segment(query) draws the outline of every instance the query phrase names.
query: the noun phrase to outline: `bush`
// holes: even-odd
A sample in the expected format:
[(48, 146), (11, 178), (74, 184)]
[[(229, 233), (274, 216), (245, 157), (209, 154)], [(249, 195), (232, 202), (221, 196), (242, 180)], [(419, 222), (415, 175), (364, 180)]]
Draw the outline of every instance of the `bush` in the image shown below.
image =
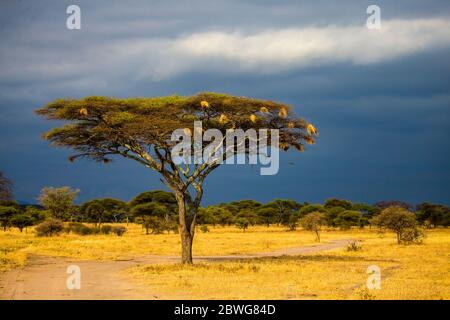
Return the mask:
[(210, 231), (207, 225), (202, 225), (201, 227), (200, 225), (200, 230), (204, 233), (206, 233)]
[(400, 235), (400, 240), (402, 244), (418, 244), (422, 243), (423, 239), (424, 239), (425, 235), (420, 229), (414, 228), (410, 228), (403, 230)]
[(112, 227), (111, 231), (114, 233), (118, 236), (122, 236), (127, 230), (125, 227), (121, 226), (114, 226), (116, 227)]
[[(378, 227), (382, 229), (387, 229), (392, 231), (396, 233), (397, 239), (398, 244), (402, 243), (402, 235), (405, 231), (410, 230), (416, 230), (417, 228), (416, 218), (415, 214), (407, 210), (402, 207), (396, 206), (385, 208), (379, 215), (378, 215), (371, 219), (371, 224)], [(405, 235), (406, 239), (412, 235)], [(405, 233), (412, 233), (409, 231)]]
[(238, 228), (243, 230), (244, 233), (246, 229), (247, 229), (249, 225), (249, 221), (245, 218), (240, 218), (236, 220), (236, 225)]
[(52, 218), (51, 218), (47, 220), (38, 225), (35, 230), (36, 230), (37, 236), (51, 236), (60, 234), (63, 231), (64, 227), (63, 222), (60, 220)]
[(33, 221), (32, 217), (26, 214), (20, 214), (13, 216), (10, 221), (10, 224), (15, 227), (17, 227), (22, 233), (23, 229), (33, 225)]
[(347, 251), (359, 251), (363, 248), (362, 247), (358, 245), (357, 241), (350, 241), (348, 245), (347, 246)]
[(70, 223), (67, 228), (70, 231), (76, 234), (81, 235), (89, 235), (94, 233), (94, 229), (87, 226), (81, 223)]
[(101, 225), (100, 232), (100, 233), (104, 234), (108, 234), (111, 233), (111, 232), (113, 228), (112, 226), (108, 225), (103, 225), (102, 227)]

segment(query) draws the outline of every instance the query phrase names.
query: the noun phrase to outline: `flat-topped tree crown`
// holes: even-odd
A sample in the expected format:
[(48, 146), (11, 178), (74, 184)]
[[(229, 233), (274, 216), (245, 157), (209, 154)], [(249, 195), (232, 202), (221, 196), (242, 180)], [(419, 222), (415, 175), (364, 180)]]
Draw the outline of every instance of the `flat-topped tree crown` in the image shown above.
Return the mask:
[[(271, 101), (214, 93), (201, 93), (193, 96), (174, 96), (143, 98), (134, 98), (88, 97), (80, 99), (58, 99), (37, 110), (36, 113), (50, 120), (66, 120), (68, 124), (51, 130), (43, 136), (54, 145), (72, 148), (77, 152), (70, 160), (80, 157), (86, 157), (99, 161), (108, 162), (112, 155), (119, 155), (136, 161), (160, 173), (163, 177), (162, 181), (173, 191), (178, 203), (182, 238), (184, 228), (193, 238), (196, 212), (203, 194), (202, 184), (206, 176), (221, 164), (216, 162), (209, 162), (180, 165), (172, 159), (171, 150), (179, 142), (171, 140), (174, 130), (181, 129), (193, 137), (195, 121), (201, 121), (202, 130), (217, 129), (225, 136), (235, 129), (241, 129), (245, 131), (249, 129), (278, 129), (279, 141), (276, 146), (283, 150), (288, 150), (292, 146), (302, 152), (304, 148), (304, 143), (313, 144), (318, 131), (312, 125), (292, 114), (289, 106)], [(183, 249), (183, 262), (192, 261), (192, 257), (186, 257)], [(202, 142), (202, 152), (208, 145)], [(243, 153), (249, 153), (249, 148), (245, 147)], [(236, 148), (234, 154), (243, 151)], [(189, 186), (194, 188), (195, 192), (189, 191)], [(272, 142), (268, 138), (267, 146)]]

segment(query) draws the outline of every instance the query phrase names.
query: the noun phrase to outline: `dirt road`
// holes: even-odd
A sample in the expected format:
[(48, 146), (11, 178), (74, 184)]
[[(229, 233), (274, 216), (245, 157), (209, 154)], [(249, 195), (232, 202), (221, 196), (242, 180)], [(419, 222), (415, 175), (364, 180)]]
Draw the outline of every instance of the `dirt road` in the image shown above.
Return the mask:
[[(168, 263), (179, 263), (179, 256), (161, 256), (149, 255), (128, 260), (104, 261), (83, 261), (41, 256), (29, 256), (26, 266), (0, 274), (0, 299), (95, 299), (99, 300), (106, 299), (159, 299), (158, 294), (151, 291), (151, 288), (141, 286), (125, 276), (121, 271), (134, 266), (147, 264)], [(286, 255), (304, 255), (346, 246), (349, 240), (337, 240), (324, 244), (276, 250), (271, 252), (241, 255), (217, 256), (195, 256), (195, 262), (206, 261), (218, 261), (240, 259), (248, 259), (264, 257), (276, 257)], [(69, 276), (66, 272), (69, 265), (79, 266), (81, 271), (81, 288), (73, 290), (67, 288), (66, 281)]]

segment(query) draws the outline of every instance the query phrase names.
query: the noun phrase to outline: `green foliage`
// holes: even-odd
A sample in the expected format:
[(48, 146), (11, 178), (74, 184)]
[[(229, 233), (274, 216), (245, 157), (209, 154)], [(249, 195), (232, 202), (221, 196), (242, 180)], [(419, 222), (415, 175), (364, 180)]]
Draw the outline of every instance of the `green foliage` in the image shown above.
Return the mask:
[(360, 211), (346, 210), (341, 212), (340, 212), (334, 220), (334, 225), (339, 227), (342, 229), (347, 229), (353, 226), (357, 226), (360, 225), (361, 215)]
[(346, 209), (342, 207), (338, 206), (334, 207), (332, 207), (328, 209), (325, 213), (325, 218), (329, 226), (336, 227), (336, 220), (339, 214), (345, 211)]
[(218, 206), (209, 206), (205, 208), (202, 209), (204, 217), (208, 217), (208, 219), (211, 219), (221, 226), (232, 225), (235, 221), (235, 217), (237, 216), (230, 211), (229, 210), (230, 206), (225, 206), (222, 205)]
[(325, 223), (326, 222), (324, 214), (320, 212), (311, 212), (302, 217), (299, 221), (300, 225), (306, 230), (314, 232), (316, 236), (316, 240), (320, 243), (320, 234), (321, 228)]
[(259, 208), (258, 208), (256, 212), (260, 222), (268, 226), (269, 228), (270, 224), (275, 223), (277, 220), (277, 216), (278, 210), (275, 208), (271, 206), (263, 206)]
[(67, 186), (58, 188), (48, 187), (44, 187), (41, 192), (38, 198), (39, 202), (44, 208), (48, 210), (50, 214), (53, 218), (62, 219), (67, 219), (70, 213), (74, 206), (74, 201), (79, 191), (78, 189), (74, 190)]
[(33, 224), (37, 224), (44, 221), (47, 217), (48, 216), (48, 212), (44, 210), (40, 209), (35, 206), (31, 206), (31, 205), (25, 207), (25, 214), (29, 216), (33, 219)]
[(373, 206), (367, 204), (361, 203), (356, 203), (352, 206), (351, 210), (358, 211), (364, 216), (369, 218), (372, 217), (380, 212), (381, 210), (379, 207)]
[(418, 206), (417, 218), (420, 222), (430, 227), (435, 227), (440, 225), (443, 226), (450, 226), (450, 207), (443, 205), (427, 203), (423, 203)]
[(240, 229), (242, 229), (245, 233), (245, 230), (249, 227), (249, 223), (250, 224), (248, 220), (244, 218), (238, 218), (236, 221), (236, 226)]
[(286, 222), (282, 223), (287, 226), (289, 231), (293, 231), (296, 230), (298, 221), (300, 218), (300, 217), (298, 213), (293, 213), (295, 214), (290, 215), (288, 220)]
[(1, 205), (0, 208), (0, 222), (2, 229), (3, 227), (4, 232), (10, 224), (10, 221), (13, 216), (18, 214), (19, 212), (19, 210), (14, 206), (7, 206)]
[(324, 206), (326, 208), (341, 207), (347, 210), (353, 209), (352, 208), (353, 205), (351, 201), (338, 199), (336, 198), (332, 198), (327, 200), (326, 199)]
[(178, 230), (176, 221), (173, 216), (168, 214), (168, 209), (165, 205), (155, 202), (149, 202), (136, 205), (131, 209), (131, 214), (137, 217), (136, 222), (141, 223), (145, 229), (147, 235), (151, 229), (153, 234), (157, 234), (161, 233), (165, 231), (172, 231), (177, 232)]
[(300, 209), (302, 205), (292, 200), (280, 199), (276, 199), (260, 207), (263, 208), (272, 208), (276, 210), (276, 223), (285, 225), (289, 226), (291, 220), (290, 217)]
[(34, 223), (33, 218), (27, 214), (23, 213), (15, 215), (10, 219), (10, 224), (14, 227), (18, 228), (22, 233), (23, 229), (33, 225)]
[(79, 210), (82, 216), (84, 221), (94, 223), (100, 225), (105, 222), (119, 222), (123, 216), (127, 215), (128, 211), (128, 207), (126, 203), (120, 200), (115, 199), (111, 198), (105, 198), (103, 199), (96, 199), (86, 202), (81, 206)]
[(130, 201), (129, 205), (131, 208), (130, 213), (136, 218), (136, 222), (141, 223), (145, 230), (148, 235), (150, 229), (153, 234), (158, 234), (166, 231), (168, 232), (172, 231), (176, 233), (178, 232), (177, 216), (178, 207), (177, 202), (173, 194), (160, 190), (155, 191), (148, 191), (140, 194)]
[(327, 209), (321, 205), (319, 204), (310, 204), (302, 207), (299, 211), (300, 217), (302, 217), (312, 212), (317, 212), (326, 213), (327, 211)]
[(165, 191), (159, 190), (153, 191), (147, 191), (140, 194), (134, 198), (129, 202), (129, 206), (132, 207), (139, 205), (148, 203), (153, 202), (159, 203), (164, 205), (168, 208), (173, 211), (177, 211), (177, 202), (173, 194)]

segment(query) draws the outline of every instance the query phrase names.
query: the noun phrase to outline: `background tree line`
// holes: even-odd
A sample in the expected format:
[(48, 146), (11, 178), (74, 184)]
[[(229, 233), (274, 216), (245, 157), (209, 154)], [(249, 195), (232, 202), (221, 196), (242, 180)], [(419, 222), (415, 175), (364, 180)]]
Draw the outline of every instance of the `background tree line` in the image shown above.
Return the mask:
[[(445, 205), (429, 203), (422, 203), (416, 206), (400, 201), (382, 201), (372, 205), (363, 203), (353, 203), (348, 200), (332, 198), (327, 200), (322, 204), (301, 203), (293, 200), (283, 199), (276, 199), (265, 204), (252, 200), (243, 200), (217, 204), (200, 208), (197, 218), (197, 224), (204, 226), (237, 226), (245, 231), (249, 226), (262, 225), (269, 227), (273, 225), (285, 226), (287, 230), (294, 230), (299, 226), (315, 231), (311, 225), (311, 221), (318, 225), (344, 229), (373, 225), (382, 226), (381, 222), (374, 218), (379, 216), (389, 208), (396, 208), (394, 212), (410, 213), (417, 224), (429, 228), (440, 226), (450, 226), (450, 207)], [(79, 191), (68, 187), (54, 188), (45, 186), (37, 198), (39, 204), (31, 205), (25, 205), (15, 202), (12, 195), (12, 183), (0, 173), (0, 224), (3, 230), (12, 227), (16, 227), (21, 231), (29, 227), (43, 222), (48, 218), (73, 223), (90, 223), (100, 229), (104, 223), (127, 223), (132, 222), (141, 224), (146, 233), (156, 234), (166, 232), (178, 232), (177, 201), (172, 193), (160, 190), (143, 192), (128, 202), (111, 198), (92, 199), (79, 205), (75, 205), (75, 200)], [(209, 230), (203, 227), (203, 231)]]

